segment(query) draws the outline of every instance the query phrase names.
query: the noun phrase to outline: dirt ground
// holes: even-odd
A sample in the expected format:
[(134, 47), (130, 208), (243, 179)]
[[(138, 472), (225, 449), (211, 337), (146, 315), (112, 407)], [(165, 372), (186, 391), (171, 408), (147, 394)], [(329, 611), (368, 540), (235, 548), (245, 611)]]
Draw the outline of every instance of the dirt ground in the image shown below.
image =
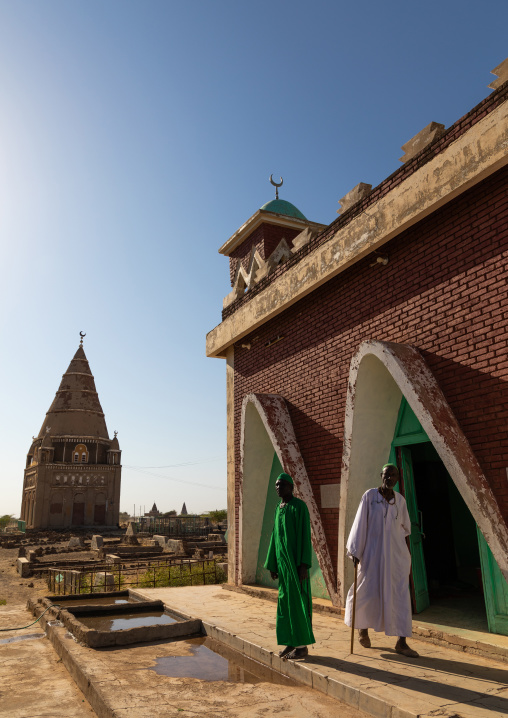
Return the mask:
[(38, 623), (25, 630), (11, 630), (27, 624), (34, 620), (23, 604), (11, 604), (0, 607), (0, 628), (5, 629), (0, 632), (0, 661), (1, 669), (0, 692), (0, 716), (12, 718), (94, 718), (95, 714), (57, 655)]
[[(44, 580), (35, 577), (21, 578), (18, 574), (16, 568), (16, 562), (18, 555), (18, 548), (0, 548), (0, 606), (2, 603), (2, 599), (6, 601), (6, 605), (26, 603), (29, 597), (47, 595), (48, 589)], [(59, 558), (63, 560), (86, 560), (95, 557), (95, 553), (88, 551), (65, 553), (60, 554), (56, 553), (41, 557), (41, 561), (53, 561)], [(68, 541), (60, 543), (51, 544), (58, 548), (66, 548)], [(38, 544), (24, 546), (28, 550), (37, 548)]]
[(16, 571), (16, 563), (18, 552), (17, 548), (8, 549), (0, 548), (0, 601), (5, 600), (7, 606), (14, 604), (25, 604), (29, 597), (44, 595), (47, 591), (46, 583), (40, 579), (31, 578), (21, 578)]

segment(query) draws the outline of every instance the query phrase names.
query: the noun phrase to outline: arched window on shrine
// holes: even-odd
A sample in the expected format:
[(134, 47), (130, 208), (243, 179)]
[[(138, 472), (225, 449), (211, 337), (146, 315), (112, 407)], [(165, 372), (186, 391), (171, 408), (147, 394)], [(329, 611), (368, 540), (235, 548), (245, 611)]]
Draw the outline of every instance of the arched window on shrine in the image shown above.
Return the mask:
[(82, 444), (78, 444), (74, 449), (73, 455), (74, 463), (88, 463), (89, 455), (86, 445)]

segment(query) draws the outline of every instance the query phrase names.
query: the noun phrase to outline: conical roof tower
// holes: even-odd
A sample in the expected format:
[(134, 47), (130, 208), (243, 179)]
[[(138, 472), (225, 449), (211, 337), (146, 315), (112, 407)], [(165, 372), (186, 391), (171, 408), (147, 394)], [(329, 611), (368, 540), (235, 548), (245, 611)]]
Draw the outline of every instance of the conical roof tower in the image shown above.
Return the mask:
[(83, 348), (83, 332), (81, 342), (64, 375), (37, 437), (33, 437), (27, 456), (24, 476), (21, 518), (29, 529), (60, 529), (84, 526), (93, 527), (118, 527), (121, 475), (121, 453), (116, 430), (112, 441), (109, 437), (104, 415), (87, 358)]
[(76, 436), (109, 439), (104, 413), (101, 406), (95, 385), (94, 379), (81, 342), (63, 377), (58, 390), (45, 418), (37, 438), (42, 438), (46, 434), (48, 429), (52, 436)]

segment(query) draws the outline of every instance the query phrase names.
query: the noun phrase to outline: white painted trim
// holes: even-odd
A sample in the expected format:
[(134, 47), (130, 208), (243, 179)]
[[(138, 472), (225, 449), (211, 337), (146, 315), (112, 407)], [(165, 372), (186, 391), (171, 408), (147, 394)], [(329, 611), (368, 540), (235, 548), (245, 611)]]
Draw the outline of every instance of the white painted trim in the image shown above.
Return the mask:
[[(382, 365), (388, 378), (392, 379), (398, 393), (394, 394), (387, 431), (393, 435), (398, 410), (401, 394), (405, 397), (439, 455), (485, 538), (503, 574), (508, 579), (508, 530), (493, 493), (472, 450), (431, 371), (417, 350), (409, 346), (372, 340), (362, 343), (351, 361), (346, 403), (339, 522), (339, 549), (337, 570), (340, 583), (346, 589), (349, 582), (345, 553), (345, 545), (352, 513), (356, 508), (349, 499), (350, 486), (358, 487), (361, 493), (374, 485), (378, 478), (377, 472), (372, 478), (372, 482), (367, 485), (360, 471), (361, 455), (365, 458), (363, 422), (356, 420), (356, 414), (377, 401), (372, 391), (368, 391), (364, 402), (360, 397), (361, 387), (359, 379), (363, 363), (370, 361)], [(386, 455), (373, 458), (381, 462), (387, 459)], [(345, 603), (345, 596), (342, 592), (341, 605)]]

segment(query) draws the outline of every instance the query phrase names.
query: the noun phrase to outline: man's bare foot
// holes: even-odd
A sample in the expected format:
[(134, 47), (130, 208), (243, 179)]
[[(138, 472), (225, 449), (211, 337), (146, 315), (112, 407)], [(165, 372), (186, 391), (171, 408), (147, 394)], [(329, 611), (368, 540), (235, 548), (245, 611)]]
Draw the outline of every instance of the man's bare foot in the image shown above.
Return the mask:
[(280, 658), (284, 658), (293, 651), (295, 650), (293, 646), (286, 646), (285, 648), (278, 653), (278, 655)]
[(360, 645), (361, 645), (366, 648), (370, 648), (371, 647), (371, 643), (370, 638), (368, 634), (368, 629), (359, 629), (358, 631), (359, 641)]
[(407, 657), (411, 657), (415, 658), (419, 657), (419, 653), (409, 647), (405, 638), (400, 637), (396, 644), (395, 649), (396, 652)]
[(301, 648), (295, 648), (285, 657), (289, 660), (296, 660), (306, 658), (308, 655), (308, 649), (306, 645), (305, 647)]

